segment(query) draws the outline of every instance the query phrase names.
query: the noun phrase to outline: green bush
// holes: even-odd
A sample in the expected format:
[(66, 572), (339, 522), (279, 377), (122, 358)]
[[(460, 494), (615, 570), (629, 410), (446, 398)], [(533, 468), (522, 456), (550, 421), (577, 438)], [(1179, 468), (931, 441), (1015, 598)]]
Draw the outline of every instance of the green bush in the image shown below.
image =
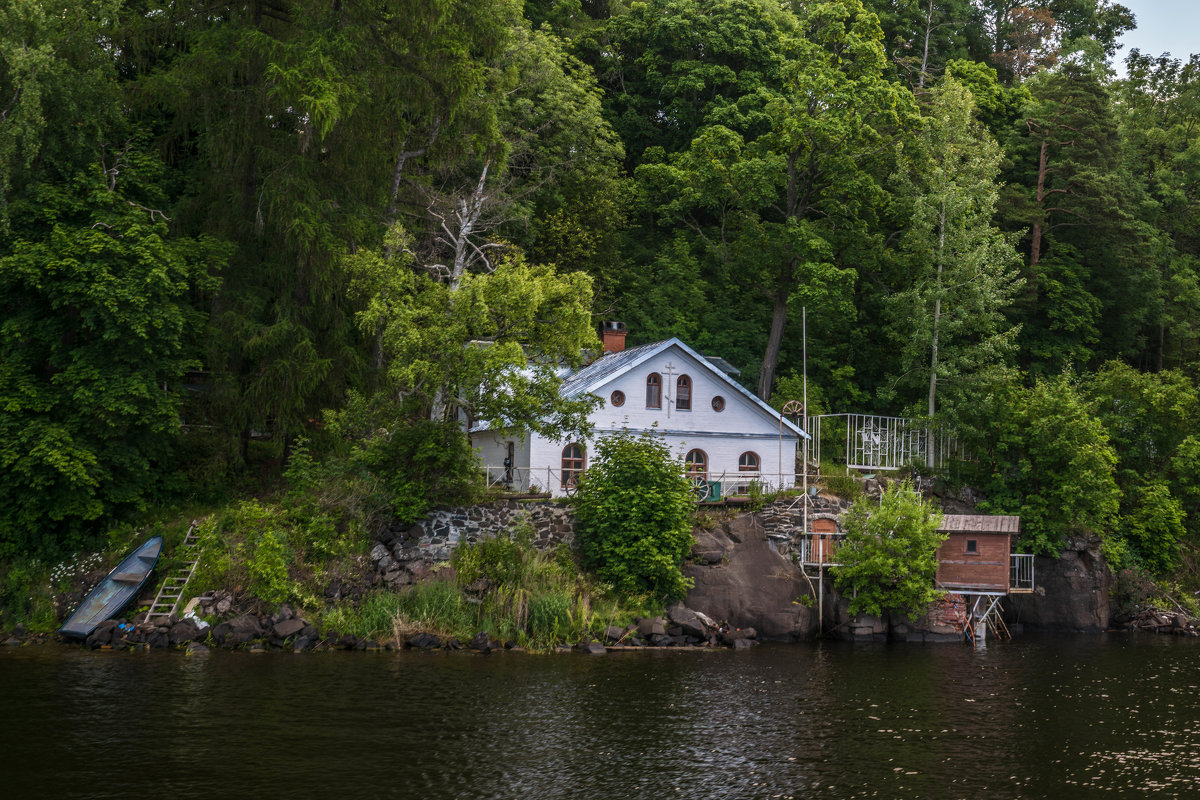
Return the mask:
[(514, 531), (501, 532), (494, 537), (481, 540), (473, 545), (461, 546), (457, 548), (451, 560), (461, 585), (469, 585), (482, 578), (494, 585), (519, 584), (526, 572), (528, 563), (534, 554), (532, 547), (532, 530), (526, 525)]
[(839, 565), (833, 572), (835, 583), (842, 592), (851, 596), (849, 608), (851, 614), (865, 613), (880, 616), (894, 611), (912, 618), (922, 613), (942, 593), (933, 586), (937, 568), (937, 548), (946, 536), (938, 531), (942, 516), (906, 481), (892, 484), (886, 488), (878, 506), (869, 498), (861, 498), (843, 515), (845, 538), (838, 548)]
[(820, 481), (824, 489), (835, 496), (853, 501), (862, 495), (862, 486), (853, 475), (837, 474), (833, 473), (837, 468), (831, 465), (828, 473), (823, 465)]
[(627, 596), (647, 591), (663, 600), (683, 597), (691, 584), (681, 573), (680, 566), (693, 544), (690, 519), (695, 504), (691, 485), (682, 465), (656, 436), (622, 434), (601, 439), (597, 447), (597, 456), (581, 480), (576, 497), (576, 535), (583, 566)]

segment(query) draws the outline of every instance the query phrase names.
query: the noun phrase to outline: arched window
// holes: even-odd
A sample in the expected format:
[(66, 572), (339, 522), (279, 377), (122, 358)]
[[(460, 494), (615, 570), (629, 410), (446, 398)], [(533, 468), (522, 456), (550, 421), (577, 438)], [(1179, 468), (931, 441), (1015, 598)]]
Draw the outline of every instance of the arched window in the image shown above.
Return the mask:
[(692, 385), (690, 379), (687, 375), (682, 375), (677, 379), (676, 396), (676, 406), (677, 410), (691, 410), (691, 391)]
[(685, 459), (685, 465), (688, 476), (694, 478), (705, 478), (707, 474), (707, 456), (704, 451), (697, 449), (693, 449), (686, 454)]
[(652, 373), (647, 376), (646, 383), (646, 408), (661, 408), (662, 392), (662, 383), (661, 376), (657, 373)]
[(738, 467), (739, 471), (754, 472), (760, 471), (760, 460), (758, 455), (750, 450), (741, 454), (739, 458)]
[(561, 475), (561, 484), (563, 488), (573, 489), (576, 485), (577, 480), (585, 467), (585, 452), (583, 446), (579, 444), (569, 444), (562, 450)]

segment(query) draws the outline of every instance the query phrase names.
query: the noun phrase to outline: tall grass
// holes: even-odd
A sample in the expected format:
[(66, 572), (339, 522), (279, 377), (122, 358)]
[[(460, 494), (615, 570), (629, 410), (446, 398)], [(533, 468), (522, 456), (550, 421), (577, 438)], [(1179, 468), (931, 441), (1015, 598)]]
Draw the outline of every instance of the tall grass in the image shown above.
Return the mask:
[(333, 609), (324, 619), (326, 627), (360, 636), (392, 635), (401, 642), (419, 632), (466, 641), (482, 630), (495, 640), (511, 641), (529, 650), (544, 651), (591, 636), (601, 636), (608, 625), (626, 625), (635, 617), (662, 612), (648, 597), (617, 598), (609, 586), (596, 582), (580, 571), (568, 549), (540, 553), (532, 546), (528, 532), (520, 530), (475, 544), (460, 546), (453, 559), (455, 577), (410, 586), (398, 591), (381, 592), (367, 598), (357, 610)]

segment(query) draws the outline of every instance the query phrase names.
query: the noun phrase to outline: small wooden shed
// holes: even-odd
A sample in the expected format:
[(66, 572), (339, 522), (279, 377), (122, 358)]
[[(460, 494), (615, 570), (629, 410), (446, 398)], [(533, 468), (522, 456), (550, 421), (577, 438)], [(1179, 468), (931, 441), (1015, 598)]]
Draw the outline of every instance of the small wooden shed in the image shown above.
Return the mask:
[(940, 530), (949, 535), (938, 549), (937, 583), (948, 591), (960, 593), (1007, 595), (1012, 589), (1012, 545), (1019, 531), (1019, 516), (963, 515), (945, 515)]

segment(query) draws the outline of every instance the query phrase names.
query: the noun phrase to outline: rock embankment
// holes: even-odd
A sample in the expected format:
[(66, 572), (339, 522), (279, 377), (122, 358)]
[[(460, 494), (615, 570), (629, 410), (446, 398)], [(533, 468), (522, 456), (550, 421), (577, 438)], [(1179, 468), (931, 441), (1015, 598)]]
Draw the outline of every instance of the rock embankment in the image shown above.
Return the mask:
[(1181, 636), (1200, 637), (1200, 620), (1184, 612), (1150, 608), (1141, 610), (1124, 622), (1121, 627), (1127, 630), (1137, 630), (1161, 634)]
[[(520, 649), (514, 641), (500, 642), (481, 631), (466, 643), (454, 638), (441, 638), (432, 633), (418, 633), (400, 641), (383, 642), (327, 629), (323, 631), (285, 604), (274, 614), (235, 613), (227, 619), (211, 626), (199, 619), (172, 617), (159, 622), (137, 624), (114, 619), (104, 621), (85, 639), (84, 646), (94, 649), (147, 649), (184, 648), (191, 652), (200, 652), (212, 647), (247, 650), (251, 652), (283, 651), (300, 652), (331, 650), (370, 651), (403, 649), (489, 652)], [(598, 640), (588, 639), (572, 647), (564, 642), (559, 649), (598, 653), (613, 649), (630, 649), (652, 647), (728, 647), (740, 649), (757, 644), (758, 633), (752, 628), (739, 628), (719, 623), (678, 603), (661, 616), (639, 619), (627, 627), (610, 626)], [(7, 644), (23, 644), (23, 640), (14, 640)]]

